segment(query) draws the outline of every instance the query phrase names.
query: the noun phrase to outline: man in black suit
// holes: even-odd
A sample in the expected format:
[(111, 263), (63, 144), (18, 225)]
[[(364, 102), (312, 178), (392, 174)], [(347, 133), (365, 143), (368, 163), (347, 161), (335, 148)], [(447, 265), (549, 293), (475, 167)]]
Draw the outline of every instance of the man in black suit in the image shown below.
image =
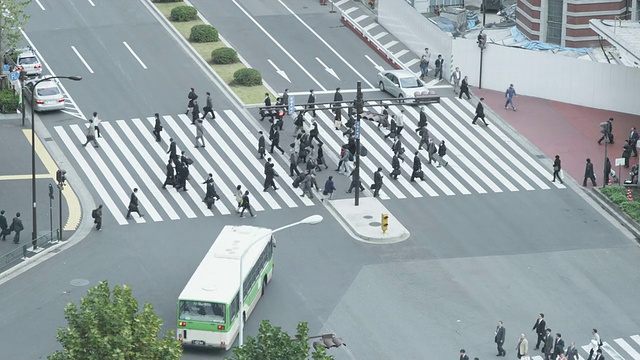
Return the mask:
[[(306, 106), (307, 109), (305, 110), (313, 111), (312, 114), (313, 117), (316, 117), (315, 105), (313, 105), (315, 102), (316, 97), (315, 96), (313, 88), (312, 90), (311, 88), (310, 93), (307, 102), (309, 105)], [(311, 109), (313, 110), (308, 110)]]
[(503, 324), (503, 321), (499, 321), (497, 325), (497, 328), (495, 334), (495, 341), (497, 345), (497, 349), (498, 353), (497, 356), (506, 356), (506, 352), (503, 347), (503, 346), (505, 339), (506, 331)]
[[(263, 121), (265, 117), (271, 115), (272, 110), (270, 109), (264, 109), (261, 113), (261, 119), (259, 120)], [(266, 107), (270, 107), (271, 105), (271, 101), (269, 93), (265, 93), (264, 106)]]
[(544, 345), (542, 349), (542, 353), (544, 354), (544, 359), (546, 360), (550, 360), (552, 359), (553, 349), (553, 337), (551, 334), (551, 329), (546, 329), (546, 336), (544, 341)]
[(579, 358), (578, 354), (578, 350), (576, 349), (575, 344), (574, 342), (571, 342), (565, 353), (565, 356), (566, 354), (568, 360), (578, 360)]
[(170, 156), (169, 160), (174, 162), (174, 163), (177, 167), (178, 163), (177, 148), (177, 145), (174, 139), (172, 138), (170, 138), (170, 144), (169, 148), (167, 152)]
[(468, 354), (467, 356), (466, 353), (465, 349), (461, 349), (460, 352), (460, 360), (469, 360)]
[(485, 119), (484, 108), (482, 102), (484, 99), (485, 98), (481, 97), (479, 102), (478, 102), (476, 110), (476, 114), (472, 122), (472, 124), (476, 125), (475, 124), (478, 119), (481, 119), (485, 125), (486, 126), (488, 126)]
[(556, 333), (556, 337), (554, 342), (552, 359), (557, 359), (557, 358), (560, 354), (564, 352), (564, 341), (561, 336), (561, 333)]
[(637, 143), (640, 138), (640, 137), (635, 127), (632, 127), (632, 128), (629, 135), (629, 143), (631, 147), (633, 154), (634, 158), (638, 156), (637, 149)]
[(546, 334), (546, 323), (544, 319), (544, 314), (540, 313), (537, 320), (532, 329), (537, 333), (538, 339), (534, 350), (539, 350), (540, 346), (540, 343), (545, 340), (544, 339)]

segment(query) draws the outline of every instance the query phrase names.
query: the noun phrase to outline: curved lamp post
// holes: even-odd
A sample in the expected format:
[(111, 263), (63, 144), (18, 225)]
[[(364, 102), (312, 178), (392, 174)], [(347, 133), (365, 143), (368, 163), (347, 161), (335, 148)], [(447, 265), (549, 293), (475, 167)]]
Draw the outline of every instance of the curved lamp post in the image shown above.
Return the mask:
[[(244, 256), (249, 249), (258, 241), (263, 239), (265, 237), (261, 237), (254, 240), (243, 252), (240, 257), (240, 274), (239, 272), (240, 286), (239, 297), (240, 315), (239, 340), (238, 341), (239, 347), (242, 347), (244, 338), (244, 319), (242, 310), (244, 297), (243, 280), (243, 260)], [(288, 225), (283, 226), (278, 228), (271, 231), (267, 236), (271, 236), (275, 233), (288, 228), (302, 224), (315, 225), (321, 222), (324, 218), (320, 215), (313, 215), (306, 218)]]
[[(36, 156), (35, 145), (35, 138), (34, 103), (34, 95), (38, 84), (44, 81), (55, 79), (69, 79), (75, 81), (83, 80), (81, 76), (51, 76), (39, 80), (34, 83), (33, 90), (31, 94), (31, 124), (32, 162), (32, 219), (32, 243), (35, 249), (36, 246), (37, 229), (36, 184), (36, 177), (35, 160)], [(63, 229), (59, 229), (60, 233)]]

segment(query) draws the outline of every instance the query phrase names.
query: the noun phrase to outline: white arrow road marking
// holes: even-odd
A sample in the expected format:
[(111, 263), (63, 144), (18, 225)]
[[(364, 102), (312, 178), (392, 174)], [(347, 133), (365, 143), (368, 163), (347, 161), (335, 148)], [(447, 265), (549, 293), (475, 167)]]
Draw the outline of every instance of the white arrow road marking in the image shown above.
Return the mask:
[(383, 67), (379, 65), (372, 59), (367, 55), (364, 55), (365, 57), (366, 58), (373, 64), (374, 68), (378, 70), (379, 71), (383, 71), (384, 69)]
[(270, 59), (266, 60), (274, 67), (277, 73), (283, 77), (289, 82), (291, 83), (290, 79), (288, 77), (285, 72), (286, 71), (280, 70)]
[(337, 79), (340, 80), (340, 79), (332, 68), (330, 68), (319, 59), (321, 58), (316, 57), (316, 60), (324, 67), (326, 71)]

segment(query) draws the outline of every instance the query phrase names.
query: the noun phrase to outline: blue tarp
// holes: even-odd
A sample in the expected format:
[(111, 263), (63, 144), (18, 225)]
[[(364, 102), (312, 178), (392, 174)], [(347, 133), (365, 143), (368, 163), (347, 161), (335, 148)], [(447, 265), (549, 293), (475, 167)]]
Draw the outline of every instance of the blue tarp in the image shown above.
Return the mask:
[(548, 51), (556, 52), (561, 51), (570, 51), (575, 52), (581, 55), (585, 55), (593, 51), (593, 48), (572, 48), (564, 47), (539, 41), (533, 41), (529, 39), (521, 32), (520, 32), (515, 26), (511, 28), (511, 33), (517, 46), (523, 48), (531, 50)]

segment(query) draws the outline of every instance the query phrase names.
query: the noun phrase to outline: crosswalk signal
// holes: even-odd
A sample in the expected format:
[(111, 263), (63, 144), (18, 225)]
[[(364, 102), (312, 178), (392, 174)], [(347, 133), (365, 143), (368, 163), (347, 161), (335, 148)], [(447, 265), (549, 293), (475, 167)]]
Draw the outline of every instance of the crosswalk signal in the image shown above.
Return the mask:
[(482, 33), (478, 35), (477, 41), (478, 45), (481, 49), (485, 49), (486, 47), (487, 35)]
[(324, 334), (321, 336), (321, 340), (315, 341), (313, 342), (313, 346), (316, 350), (320, 347), (318, 346), (323, 346), (328, 349), (330, 348), (339, 347), (343, 345), (347, 346), (346, 345), (341, 338), (336, 337), (335, 334)]
[(58, 169), (56, 173), (56, 181), (57, 181), (59, 185), (64, 185), (64, 184), (66, 180), (66, 171), (61, 169)]
[(388, 225), (389, 215), (384, 213), (382, 214), (381, 215), (381, 226), (383, 233), (384, 234), (385, 234), (388, 228)]

